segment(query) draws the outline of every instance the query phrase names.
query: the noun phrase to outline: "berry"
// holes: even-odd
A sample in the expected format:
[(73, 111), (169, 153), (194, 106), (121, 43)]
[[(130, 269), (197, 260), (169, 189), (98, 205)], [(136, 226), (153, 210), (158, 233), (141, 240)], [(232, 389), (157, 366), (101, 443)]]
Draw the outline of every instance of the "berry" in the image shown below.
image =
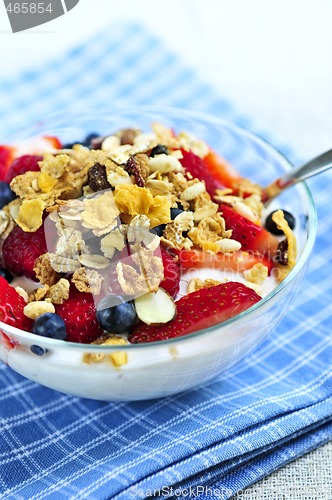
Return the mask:
[[(272, 217), (276, 210), (275, 210), (268, 215), (265, 222), (265, 228), (270, 232), (276, 235), (282, 235), (284, 234), (282, 230), (278, 229), (277, 224), (273, 221)], [(295, 228), (295, 217), (289, 212), (285, 210), (282, 210), (285, 218), (290, 228), (293, 229)]]
[(150, 153), (150, 157), (154, 157), (156, 155), (164, 154), (168, 155), (169, 153), (168, 149), (165, 145), (159, 144), (158, 144), (154, 147), (153, 147)]
[(185, 170), (190, 173), (193, 177), (205, 182), (206, 190), (212, 198), (215, 194), (216, 189), (224, 189), (224, 185), (209, 172), (204, 162), (204, 160), (190, 151), (181, 150), (183, 156), (180, 161)]
[(33, 271), (35, 261), (39, 256), (47, 252), (47, 248), (44, 231), (44, 227), (42, 226), (35, 232), (32, 233), (23, 231), (19, 226), (15, 226), (6, 239), (3, 244), (2, 250), (4, 265), (9, 271), (15, 275), (23, 275), (31, 279), (36, 280), (34, 269)]
[(100, 134), (93, 132), (91, 133), (89, 133), (84, 139), (82, 143), (82, 145), (87, 147), (91, 147), (93, 140), (94, 140), (100, 137)]
[(43, 356), (47, 351), (47, 349), (40, 347), (42, 346), (35, 345), (31, 345), (30, 347), (30, 351), (34, 354), (39, 356)]
[(166, 226), (166, 224), (161, 224), (153, 228), (149, 231), (155, 234), (160, 237), (164, 236), (163, 235), (163, 232)]
[(90, 148), (92, 145), (93, 141), (100, 137), (99, 134), (95, 133), (91, 133), (87, 135), (83, 141), (73, 141), (75, 142), (66, 143), (61, 147), (64, 149), (72, 149), (74, 145), (78, 144)]
[(226, 205), (220, 205), (219, 209), (222, 213), (223, 218), (225, 219), (226, 227), (228, 229), (232, 229), (232, 238), (241, 243), (242, 247), (242, 250), (259, 252), (270, 259), (272, 259), (278, 247), (278, 239), (265, 229), (239, 214), (232, 208)]
[(36, 318), (33, 325), (32, 333), (45, 337), (62, 340), (65, 340), (67, 335), (66, 332), (66, 326), (64, 321), (58, 314), (50, 313), (45, 313)]
[(61, 149), (61, 143), (56, 137), (48, 136), (42, 136), (40, 137), (34, 137), (30, 139), (24, 140), (11, 144), (10, 146), (6, 145), (0, 145), (0, 180), (5, 180), (7, 171), (14, 159), (26, 155), (40, 155), (49, 152), (53, 152), (56, 150)]
[(13, 276), (8, 270), (4, 268), (0, 268), (0, 276), (3, 277), (9, 284), (12, 281), (13, 277)]
[(98, 305), (98, 309), (96, 315), (99, 323), (103, 329), (111, 333), (115, 333), (120, 334), (127, 333), (131, 330), (135, 323), (137, 318), (134, 304), (132, 301), (124, 303), (121, 297), (113, 296), (109, 296), (102, 299), (102, 300)]
[(203, 162), (207, 170), (216, 180), (220, 182), (223, 186), (235, 189), (240, 181), (243, 180), (241, 176), (231, 164), (216, 152), (211, 149), (208, 154), (203, 158)]
[(258, 253), (249, 253), (241, 250), (230, 253), (214, 253), (197, 249), (193, 249), (187, 250), (183, 249), (177, 252), (180, 265), (184, 268), (189, 269), (198, 269), (203, 268), (218, 269), (222, 271), (235, 272), (242, 274), (246, 270), (252, 268), (255, 264), (260, 263), (268, 267), (269, 274), (273, 266), (273, 261)]
[(184, 210), (180, 208), (171, 208), (170, 213), (171, 211), (171, 220), (174, 220), (177, 216), (183, 212), (184, 212)]
[(150, 342), (164, 340), (188, 334), (192, 332), (211, 327), (220, 323), (239, 314), (258, 302), (261, 298), (255, 291), (238, 282), (228, 282), (209, 288), (204, 288), (186, 295), (176, 302), (177, 313), (174, 319), (168, 323), (161, 326), (141, 324), (136, 327), (129, 336), (128, 340), (132, 343)]
[(13, 287), (2, 277), (0, 277), (0, 321), (12, 326), (25, 330), (30, 330), (31, 322), (24, 314), (23, 310), (26, 304), (25, 300), (18, 294), (14, 287)]
[(97, 338), (102, 335), (103, 331), (96, 319), (96, 308), (92, 294), (78, 291), (75, 286), (71, 285), (68, 299), (61, 304), (55, 306), (56, 312), (64, 321), (66, 325), (67, 337), (67, 341), (82, 343), (91, 343)]
[(4, 180), (6, 175), (7, 170), (9, 166), (12, 162), (14, 158), (14, 152), (13, 148), (5, 145), (0, 145), (0, 180)]
[(159, 286), (169, 293), (170, 296), (174, 298), (177, 294), (179, 290), (180, 284), (180, 266), (177, 260), (170, 255), (171, 254), (161, 247), (161, 255), (163, 263), (164, 269), (164, 278)]
[(12, 180), (12, 179), (18, 175), (22, 175), (28, 171), (39, 171), (40, 169), (38, 162), (42, 161), (43, 157), (39, 155), (24, 155), (15, 159), (11, 164), (8, 169), (5, 177), (5, 181), (9, 184)]
[(6, 205), (16, 198), (16, 194), (11, 190), (9, 185), (7, 182), (1, 181), (0, 182), (0, 209), (1, 209)]

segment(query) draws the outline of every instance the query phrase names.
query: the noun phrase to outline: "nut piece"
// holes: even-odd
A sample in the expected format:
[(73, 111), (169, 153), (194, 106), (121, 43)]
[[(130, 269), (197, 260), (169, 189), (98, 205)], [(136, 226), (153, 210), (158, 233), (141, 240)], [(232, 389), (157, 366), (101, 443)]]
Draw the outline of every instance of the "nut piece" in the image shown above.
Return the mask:
[(184, 170), (179, 160), (173, 156), (164, 154), (160, 154), (153, 157), (149, 159), (148, 164), (150, 172), (154, 172), (158, 171), (163, 174), (170, 172), (180, 172)]
[(149, 325), (152, 324), (163, 324), (169, 322), (175, 317), (176, 311), (176, 306), (174, 301), (168, 293), (161, 288), (159, 288), (156, 293), (148, 293), (135, 299), (135, 305), (137, 314), (140, 320)]
[(43, 314), (48, 313), (55, 313), (55, 308), (53, 304), (49, 302), (43, 301), (34, 301), (36, 302), (31, 302), (25, 306), (23, 311), (24, 311), (25, 316), (26, 316), (31, 319), (35, 319)]
[(185, 201), (189, 201), (193, 200), (199, 196), (201, 194), (205, 192), (205, 184), (202, 182), (195, 182), (185, 189), (181, 195), (181, 199)]

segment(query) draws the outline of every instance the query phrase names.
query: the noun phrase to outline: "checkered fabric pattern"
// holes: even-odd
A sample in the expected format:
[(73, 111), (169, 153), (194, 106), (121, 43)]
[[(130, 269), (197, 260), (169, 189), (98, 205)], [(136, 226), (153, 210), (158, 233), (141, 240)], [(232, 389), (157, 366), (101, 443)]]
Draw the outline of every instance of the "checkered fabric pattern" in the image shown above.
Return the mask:
[[(166, 498), (227, 498), (286, 463), (331, 439), (332, 433), (331, 337), (332, 269), (332, 230), (330, 195), (326, 187), (332, 180), (331, 173), (326, 173), (309, 182), (318, 208), (319, 224), (317, 242), (308, 275), (295, 304), (274, 333), (242, 363), (233, 367), (225, 379), (220, 377), (204, 387), (179, 395), (151, 401), (126, 403), (110, 403), (77, 398), (46, 389), (20, 376), (4, 365), (0, 366), (0, 498), (21, 500), (60, 499), (133, 499), (159, 496)], [(56, 61), (9, 80), (2, 76), (0, 83), (0, 137), (60, 109), (110, 106), (114, 104), (143, 103), (183, 107), (214, 114), (267, 136), (255, 127), (255, 123), (240, 115), (234, 107), (220, 96), (174, 55), (168, 52), (158, 40), (137, 26), (122, 27), (104, 32)], [(302, 158), (287, 147), (279, 144), (279, 149), (296, 161)]]

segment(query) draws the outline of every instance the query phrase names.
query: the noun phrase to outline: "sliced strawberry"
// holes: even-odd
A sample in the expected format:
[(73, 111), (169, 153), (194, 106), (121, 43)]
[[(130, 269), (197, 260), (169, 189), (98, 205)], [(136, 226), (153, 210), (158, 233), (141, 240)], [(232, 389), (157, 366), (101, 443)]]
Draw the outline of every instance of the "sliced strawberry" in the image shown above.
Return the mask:
[(177, 294), (179, 290), (180, 284), (180, 266), (178, 261), (173, 257), (165, 249), (161, 248), (161, 255), (163, 263), (164, 269), (164, 278), (162, 282), (158, 285), (165, 290), (174, 298)]
[(225, 187), (232, 188), (236, 187), (237, 183), (242, 180), (242, 176), (238, 173), (234, 166), (216, 152), (210, 149), (209, 153), (203, 158), (203, 162), (207, 170), (219, 183)]
[(175, 319), (166, 324), (161, 326), (141, 324), (136, 327), (128, 337), (129, 342), (134, 343), (140, 343), (164, 340), (185, 335), (192, 332), (211, 327), (239, 314), (253, 305), (258, 302), (261, 298), (255, 291), (238, 282), (228, 282), (209, 288), (204, 288), (186, 295), (176, 302), (177, 312)]
[(10, 285), (4, 278), (0, 276), (0, 321), (12, 326), (25, 330), (29, 330), (32, 324), (31, 320), (27, 318), (24, 314), (23, 310), (26, 304), (25, 300), (16, 292), (15, 288)]
[(55, 306), (56, 312), (64, 321), (66, 325), (67, 335), (67, 340), (72, 342), (83, 343), (90, 343), (103, 334), (103, 330), (98, 323), (96, 317), (96, 309), (94, 299), (91, 293), (86, 293), (78, 291), (75, 286), (71, 285), (70, 289), (69, 298), (61, 304)]
[(33, 269), (36, 258), (47, 252), (47, 248), (44, 231), (44, 226), (41, 226), (37, 231), (32, 233), (23, 231), (19, 226), (15, 226), (4, 242), (3, 244), (2, 251), (3, 259), (5, 268), (15, 275), (19, 276), (23, 275), (31, 279), (36, 280), (35, 273)]
[(13, 148), (10, 147), (5, 145), (0, 145), (0, 181), (4, 181), (6, 173), (9, 166), (12, 162), (14, 158), (14, 152)]
[(255, 264), (260, 263), (269, 268), (269, 274), (273, 266), (273, 262), (257, 252), (255, 253), (249, 253), (241, 250), (231, 253), (214, 253), (205, 251), (198, 249), (187, 250), (183, 249), (178, 252), (179, 262), (183, 268), (190, 269), (198, 269), (203, 268), (218, 269), (222, 271), (236, 272), (241, 274), (246, 270), (252, 268)]
[(243, 250), (257, 252), (261, 253), (267, 259), (272, 260), (277, 250), (279, 242), (277, 238), (265, 229), (239, 214), (232, 208), (226, 205), (220, 205), (219, 209), (222, 213), (222, 215), (225, 220), (227, 229), (232, 229), (232, 238), (241, 243)]
[(40, 169), (38, 162), (44, 158), (39, 155), (24, 155), (15, 159), (10, 165), (5, 175), (5, 182), (10, 183), (14, 177), (18, 175), (22, 175), (28, 171), (39, 171)]
[(24, 155), (41, 155), (47, 152), (54, 152), (62, 147), (61, 143), (58, 138), (51, 136), (42, 136), (17, 142), (10, 145), (0, 145), (0, 180), (4, 180), (8, 169), (14, 159)]
[(212, 198), (215, 194), (216, 189), (224, 189), (225, 186), (220, 182), (220, 180), (213, 176), (211, 172), (208, 170), (204, 159), (201, 158), (190, 151), (181, 150), (183, 157), (180, 161), (185, 170), (190, 173), (193, 177), (205, 182), (206, 190)]

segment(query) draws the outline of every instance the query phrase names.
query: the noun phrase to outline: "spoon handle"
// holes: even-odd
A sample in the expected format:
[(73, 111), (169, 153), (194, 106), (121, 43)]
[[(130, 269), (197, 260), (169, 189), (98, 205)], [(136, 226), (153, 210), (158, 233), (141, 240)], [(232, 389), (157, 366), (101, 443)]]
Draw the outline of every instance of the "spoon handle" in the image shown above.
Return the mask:
[(281, 177), (263, 189), (263, 201), (265, 205), (278, 195), (280, 192), (289, 187), (308, 178), (318, 174), (332, 167), (332, 149), (331, 149), (297, 168), (291, 170)]

